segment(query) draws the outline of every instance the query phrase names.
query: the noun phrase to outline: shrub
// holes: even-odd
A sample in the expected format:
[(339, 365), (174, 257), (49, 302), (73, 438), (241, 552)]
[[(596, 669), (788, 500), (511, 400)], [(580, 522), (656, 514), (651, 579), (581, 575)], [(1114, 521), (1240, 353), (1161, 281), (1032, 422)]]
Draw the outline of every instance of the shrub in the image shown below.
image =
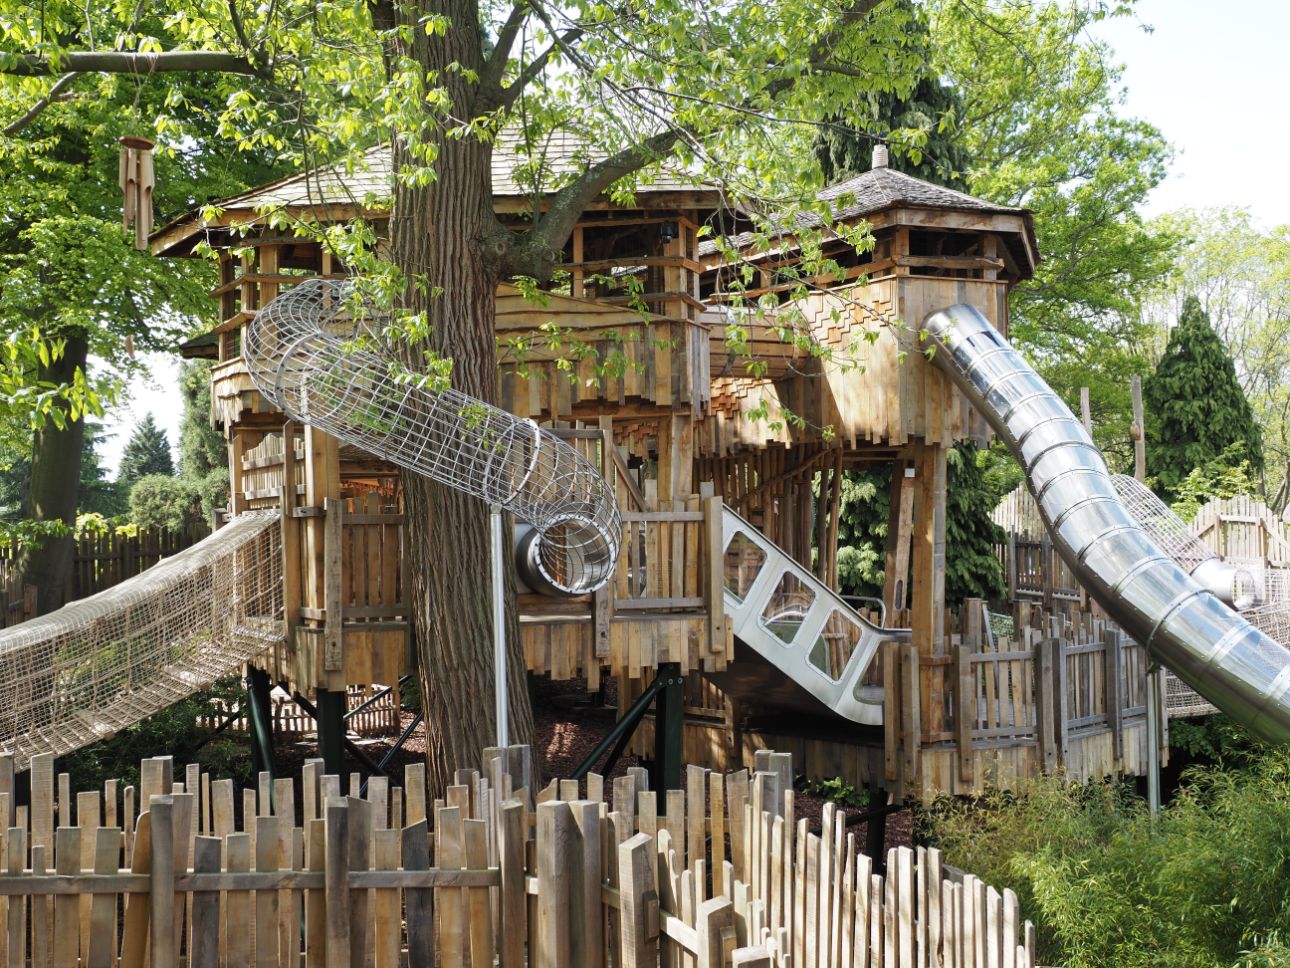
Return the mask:
[(1290, 751), (1270, 749), (1242, 770), (1198, 769), (1187, 772), (1183, 789), (1154, 822), (1123, 784), (1097, 783), (1081, 788), (1054, 777), (1036, 781), (1015, 795), (994, 793), (975, 803), (940, 801), (927, 816), (931, 839), (943, 846), (949, 862), (1017, 892), (1025, 914), (1038, 926), (1040, 962), (1079, 968), (1190, 968), (1277, 963), (1290, 923)]
[(196, 486), (199, 496), (203, 521), (210, 522), (215, 509), (228, 507), (230, 495), (230, 485), (228, 471), (222, 468), (217, 468), (198, 480)]
[(199, 518), (201, 497), (192, 483), (164, 475), (146, 475), (138, 480), (131, 489), (129, 501), (132, 521), (140, 528), (167, 528), (177, 530)]

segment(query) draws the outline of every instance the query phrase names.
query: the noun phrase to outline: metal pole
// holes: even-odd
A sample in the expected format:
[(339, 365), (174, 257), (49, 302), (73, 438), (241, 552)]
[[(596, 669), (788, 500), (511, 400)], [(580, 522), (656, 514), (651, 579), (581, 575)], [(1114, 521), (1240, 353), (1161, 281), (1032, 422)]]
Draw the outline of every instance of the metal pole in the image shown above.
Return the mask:
[(1160, 719), (1162, 708), (1160, 700), (1160, 669), (1157, 667), (1150, 670), (1147, 677), (1148, 694), (1147, 701), (1147, 727), (1148, 767), (1147, 782), (1149, 811), (1152, 816), (1158, 815), (1161, 806), (1160, 789), (1160, 744), (1161, 728)]
[(497, 746), (504, 747), (509, 745), (505, 611), (503, 520), (501, 506), (493, 505), (491, 511), (493, 610), (495, 690), (495, 710), (497, 730)]

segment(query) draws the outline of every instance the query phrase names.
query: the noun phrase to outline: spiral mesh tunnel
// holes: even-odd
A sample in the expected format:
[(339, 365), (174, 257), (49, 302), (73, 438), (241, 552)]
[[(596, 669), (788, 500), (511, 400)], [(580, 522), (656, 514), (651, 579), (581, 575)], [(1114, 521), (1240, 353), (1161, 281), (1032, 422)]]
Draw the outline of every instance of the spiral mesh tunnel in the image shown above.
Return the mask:
[(111, 588), (0, 632), (0, 737), (18, 769), (25, 769), (33, 753), (46, 752), (62, 755), (112, 735), (116, 731), (160, 711), (229, 674), (282, 640), (282, 557), (277, 512), (254, 512), (242, 515), (211, 536)]
[(591, 463), (563, 441), (533, 423), (458, 391), (429, 389), (399, 373), (391, 358), (355, 344), (357, 334), (380, 334), (389, 315), (362, 297), (349, 281), (309, 279), (262, 306), (247, 331), (242, 351), (255, 386), (282, 411), (397, 465), (506, 509), (539, 531), (537, 566), (555, 590), (574, 595), (595, 591), (610, 577), (617, 559), (622, 524), (613, 492)]

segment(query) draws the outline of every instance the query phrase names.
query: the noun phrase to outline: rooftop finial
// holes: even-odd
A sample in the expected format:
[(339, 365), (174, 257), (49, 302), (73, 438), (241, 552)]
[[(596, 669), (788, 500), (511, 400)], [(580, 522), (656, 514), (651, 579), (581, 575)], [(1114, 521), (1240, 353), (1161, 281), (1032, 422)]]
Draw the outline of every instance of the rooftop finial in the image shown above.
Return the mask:
[(874, 145), (871, 168), (875, 169), (888, 167), (889, 159), (889, 151), (887, 145), (880, 143)]

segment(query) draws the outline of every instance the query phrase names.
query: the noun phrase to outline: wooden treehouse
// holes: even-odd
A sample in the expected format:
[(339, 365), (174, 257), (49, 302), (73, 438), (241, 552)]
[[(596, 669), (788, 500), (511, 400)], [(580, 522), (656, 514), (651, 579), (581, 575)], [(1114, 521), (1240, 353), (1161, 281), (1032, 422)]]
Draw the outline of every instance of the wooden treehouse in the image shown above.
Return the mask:
[[(842, 267), (801, 297), (780, 271), (798, 262), (792, 237), (766, 255), (718, 219), (724, 201), (714, 188), (662, 171), (626, 205), (603, 197), (589, 208), (574, 232), (555, 282), (537, 304), (509, 285), (499, 286), (496, 322), (501, 406), (556, 430), (586, 454), (614, 484), (622, 513), (623, 551), (615, 578), (597, 594), (563, 600), (521, 593), (518, 603), (525, 661), (531, 673), (599, 685), (606, 674), (616, 678), (620, 709), (639, 712), (656, 699), (660, 731), (648, 716), (635, 743), (719, 769), (751, 766), (757, 749), (791, 750), (804, 772), (872, 784), (898, 797), (975, 790), (1061, 764), (1078, 775), (1136, 771), (1142, 758), (1140, 674), (1129, 643), (1100, 653), (1101, 629), (1091, 624), (1060, 653), (1040, 611), (1008, 639), (986, 633), (980, 606), (947, 608), (944, 589), (946, 452), (957, 440), (987, 437), (987, 425), (923, 354), (917, 326), (927, 313), (953, 303), (973, 303), (1006, 335), (1009, 286), (1030, 276), (1038, 257), (1031, 217), (888, 169), (881, 150), (873, 170), (825, 192), (842, 222), (871, 224), (876, 245), (861, 256), (839, 238), (825, 247)], [(347, 269), (329, 251), (280, 227), (295, 220), (329, 223), (364, 215), (382, 236), (389, 210), (369, 200), (389, 195), (389, 153), (373, 148), (364, 173), (317, 172), (288, 178), (219, 203), (217, 218), (185, 215), (153, 233), (154, 254), (183, 258), (204, 241), (220, 255), (219, 325), (184, 346), (186, 355), (212, 359), (212, 418), (229, 440), (233, 511), (281, 508), (287, 637), (260, 662), (264, 676), (329, 709), (349, 684), (392, 683), (413, 668), (401, 494), (397, 468), (278, 413), (254, 390), (239, 353), (242, 329), (266, 301), (308, 276), (344, 277)], [(879, 463), (894, 468), (883, 602), (847, 603), (837, 596), (837, 542), (842, 474)], [(704, 224), (725, 231), (759, 283), (743, 296), (773, 297), (779, 308), (730, 339), (735, 300), (729, 261), (699, 240)], [(495, 208), (502, 219), (523, 226), (533, 203), (532, 189), (515, 181), (516, 145), (502, 141), (494, 153)], [(800, 659), (798, 673), (767, 678), (778, 659), (746, 644), (757, 628)], [(556, 175), (576, 163), (579, 143), (557, 134), (544, 153)], [(792, 326), (829, 351), (825, 357), (792, 348), (777, 331)]]

